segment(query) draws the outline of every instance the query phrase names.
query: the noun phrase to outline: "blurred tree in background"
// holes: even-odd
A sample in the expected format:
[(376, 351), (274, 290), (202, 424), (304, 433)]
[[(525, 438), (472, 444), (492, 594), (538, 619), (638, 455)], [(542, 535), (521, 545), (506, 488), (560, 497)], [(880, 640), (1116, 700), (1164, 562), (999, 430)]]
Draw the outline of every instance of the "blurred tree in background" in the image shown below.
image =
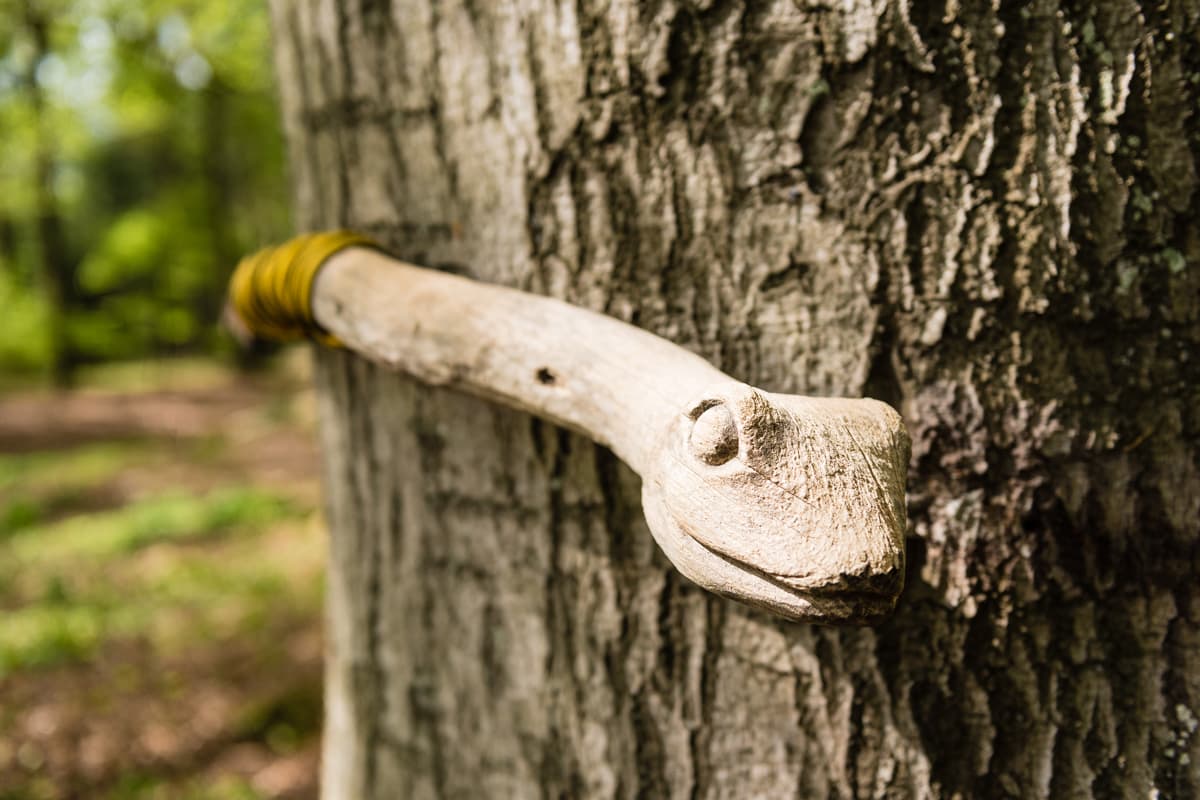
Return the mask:
[(0, 373), (43, 373), (66, 385), (78, 365), (100, 361), (199, 351), (214, 352), (226, 347), (216, 325), (226, 279), (238, 255), (288, 231), (284, 162), (271, 72), (268, 18), (262, 4), (217, 0), (0, 0)]

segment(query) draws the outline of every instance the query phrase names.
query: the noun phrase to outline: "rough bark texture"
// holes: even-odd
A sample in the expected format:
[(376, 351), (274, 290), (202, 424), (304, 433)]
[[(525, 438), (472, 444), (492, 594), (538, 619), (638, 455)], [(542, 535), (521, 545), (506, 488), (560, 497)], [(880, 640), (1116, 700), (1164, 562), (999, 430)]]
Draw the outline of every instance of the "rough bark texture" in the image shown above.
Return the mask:
[(641, 325), (701, 353), (730, 374), (773, 391), (876, 396), (898, 406), (913, 433), (908, 587), (894, 620), (875, 630), (831, 630), (781, 623), (697, 591), (665, 566), (638, 513), (637, 481), (611, 454), (541, 422), (451, 393), (425, 389), (336, 351), (317, 356), (333, 537), (325, 790), (327, 797), (1194, 797), (1200, 794), (1200, 550), (1200, 192), (1200, 10), (1194, 0), (1065, 2), (589, 2), (410, 0), (274, 0), (277, 53), (302, 228), (350, 225), (374, 233), (406, 259), (566, 299)]

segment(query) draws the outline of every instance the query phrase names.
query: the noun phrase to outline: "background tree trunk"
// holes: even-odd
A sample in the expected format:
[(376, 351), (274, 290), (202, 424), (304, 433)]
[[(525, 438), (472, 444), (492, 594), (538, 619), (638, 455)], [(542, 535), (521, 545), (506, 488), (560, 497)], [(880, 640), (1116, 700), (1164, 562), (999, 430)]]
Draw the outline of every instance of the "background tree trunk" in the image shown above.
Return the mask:
[(57, 162), (57, 133), (44, 89), (37, 76), (37, 69), (51, 53), (50, 31), (51, 13), (30, 0), (25, 0), (21, 8), (22, 19), (32, 44), (28, 70), (23, 79), (33, 119), (35, 141), (33, 198), (36, 238), (39, 261), (38, 279), (44, 288), (48, 318), (46, 326), (50, 339), (49, 373), (53, 384), (60, 389), (71, 388), (80, 359), (67, 320), (79, 304), (75, 264), (69, 250), (55, 182)]
[(332, 543), (325, 777), (326, 797), (1193, 797), (1200, 793), (1200, 590), (1200, 348), (1200, 120), (1200, 13), (1194, 0), (1065, 2), (802, 2), (274, 0), (278, 65), (302, 228), (349, 225), (373, 233), (405, 259), (569, 300), (645, 327), (701, 353), (732, 375), (773, 391), (876, 396), (900, 408), (913, 434), (908, 587), (894, 620), (875, 630), (837, 630), (782, 623), (695, 590), (667, 566), (640, 519), (636, 478), (608, 452), (536, 420), (385, 373), (344, 352), (317, 354)]

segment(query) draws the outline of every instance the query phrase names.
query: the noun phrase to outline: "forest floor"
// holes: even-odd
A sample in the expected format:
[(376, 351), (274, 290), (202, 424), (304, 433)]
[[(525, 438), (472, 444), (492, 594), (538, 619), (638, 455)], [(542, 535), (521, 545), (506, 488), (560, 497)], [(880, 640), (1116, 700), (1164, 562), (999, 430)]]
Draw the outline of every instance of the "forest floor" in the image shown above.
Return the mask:
[(135, 365), (89, 376), (76, 392), (25, 390), (0, 394), (0, 800), (67, 798), (315, 798), (321, 714), (321, 615), (324, 533), (319, 517), (312, 401), (295, 357), (279, 369), (248, 379), (204, 363)]

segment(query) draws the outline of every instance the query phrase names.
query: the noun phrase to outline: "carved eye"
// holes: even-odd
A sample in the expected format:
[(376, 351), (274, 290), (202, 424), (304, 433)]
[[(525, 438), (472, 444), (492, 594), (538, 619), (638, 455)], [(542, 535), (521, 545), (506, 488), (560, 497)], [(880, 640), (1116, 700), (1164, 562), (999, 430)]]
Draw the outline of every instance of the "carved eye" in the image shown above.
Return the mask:
[(690, 436), (690, 447), (696, 457), (708, 464), (716, 466), (727, 462), (737, 454), (739, 447), (738, 433), (731, 413), (724, 404), (718, 403), (705, 410), (695, 419)]

